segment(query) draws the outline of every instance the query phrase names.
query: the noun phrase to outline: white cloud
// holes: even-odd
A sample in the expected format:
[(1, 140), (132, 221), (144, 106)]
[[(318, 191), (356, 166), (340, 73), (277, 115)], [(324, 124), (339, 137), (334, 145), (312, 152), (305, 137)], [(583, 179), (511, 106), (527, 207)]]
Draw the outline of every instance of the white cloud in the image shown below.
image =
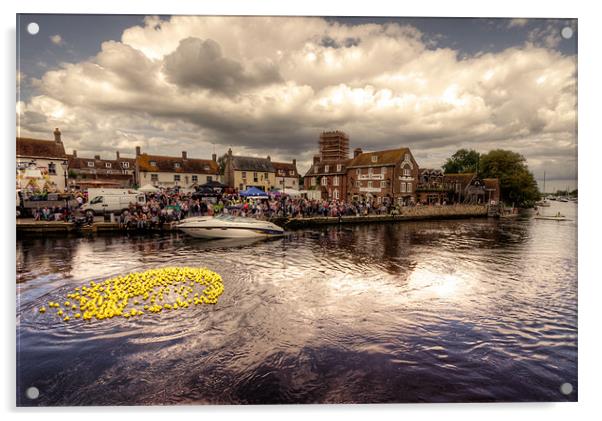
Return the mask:
[(57, 34), (56, 34), (49, 37), (52, 43), (59, 46), (64, 44), (64, 41), (61, 35)]
[(278, 18), (202, 17), (178, 16), (166, 21), (148, 17), (143, 26), (126, 29), (120, 42), (106, 41), (94, 58), (46, 72), (36, 84), (39, 94), (18, 107), (23, 132), (46, 137), (52, 128), (61, 127), (67, 147), (90, 153), (112, 151), (118, 147), (132, 152), (137, 144), (153, 152), (178, 154), (183, 149), (193, 156), (210, 156), (214, 143), (219, 154), (232, 147), (235, 153), (246, 152), (286, 160), (297, 158), (304, 171), (316, 150), (319, 131), (337, 128), (349, 132), (352, 144), (368, 149), (410, 146), (425, 166), (438, 166), (459, 147), (472, 147), (484, 151), (499, 147), (517, 150), (542, 167), (563, 158), (565, 166), (574, 161), (576, 142), (576, 58), (564, 56), (553, 49), (558, 44), (547, 26), (533, 34), (531, 43), (500, 52), (460, 58), (456, 50), (427, 48), (433, 43), (415, 28), (396, 24), (347, 26), (317, 18)]
[(524, 18), (513, 18), (515, 19), (511, 19), (508, 24), (508, 28), (521, 27), (522, 27), (526, 26), (529, 21), (528, 19)]

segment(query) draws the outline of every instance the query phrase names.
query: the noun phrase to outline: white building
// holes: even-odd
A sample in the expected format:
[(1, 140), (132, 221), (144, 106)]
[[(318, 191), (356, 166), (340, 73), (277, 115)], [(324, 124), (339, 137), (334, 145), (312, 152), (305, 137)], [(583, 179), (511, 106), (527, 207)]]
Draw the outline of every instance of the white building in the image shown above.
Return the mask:
[(17, 137), (16, 140), (17, 189), (22, 189), (36, 191), (64, 192), (68, 173), (68, 159), (61, 138), (61, 131), (57, 128), (53, 132), (54, 136), (54, 140), (45, 140), (29, 138)]
[(184, 150), (181, 157), (173, 157), (157, 155), (150, 155), (146, 153), (141, 153), (140, 147), (136, 147), (136, 181), (139, 186), (150, 184), (156, 187), (172, 187), (179, 186), (184, 188), (188, 188), (204, 184), (210, 181), (221, 181), (220, 177), (219, 166), (214, 153), (211, 160), (188, 158), (187, 154)]

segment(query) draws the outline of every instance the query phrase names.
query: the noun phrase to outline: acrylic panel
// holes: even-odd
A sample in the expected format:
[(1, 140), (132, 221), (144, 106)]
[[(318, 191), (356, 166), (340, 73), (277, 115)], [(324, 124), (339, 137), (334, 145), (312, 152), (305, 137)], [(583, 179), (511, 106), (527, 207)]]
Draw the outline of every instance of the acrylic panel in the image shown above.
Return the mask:
[(16, 258), (17, 406), (343, 403), (526, 402), (577, 401), (577, 19), (251, 16), (179, 16), (21, 14), (17, 15)]

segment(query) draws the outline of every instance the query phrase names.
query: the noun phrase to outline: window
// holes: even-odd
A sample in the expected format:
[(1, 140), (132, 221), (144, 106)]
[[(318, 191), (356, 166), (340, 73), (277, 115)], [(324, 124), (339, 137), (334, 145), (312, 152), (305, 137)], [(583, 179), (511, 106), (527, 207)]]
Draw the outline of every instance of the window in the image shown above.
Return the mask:
[(369, 168), (368, 171), (369, 176), (371, 176), (373, 173), (373, 168)]
[(174, 163), (174, 168), (176, 169), (181, 168), (181, 164), (179, 162), (175, 162), (177, 163)]
[[(207, 183), (208, 182), (214, 181), (212, 179), (212, 176), (207, 176), (206, 179)], [(193, 177), (195, 177), (194, 175)]]
[(48, 171), (49, 175), (56, 175), (56, 164), (55, 164), (51, 162), (48, 166)]
[(386, 188), (387, 186), (387, 182), (385, 181), (381, 181), (380, 183), (380, 187), (382, 188)]
[(129, 162), (122, 162), (122, 167), (125, 168), (129, 168)]
[(335, 189), (333, 192), (333, 198), (336, 200), (340, 199), (339, 198), (339, 193), (338, 189)]
[(88, 167), (93, 167), (95, 166), (93, 161), (88, 161), (87, 164)]
[(175, 175), (174, 176), (174, 182), (179, 182), (180, 180), (180, 176), (181, 175), (177, 174)]
[(340, 172), (342, 170), (342, 166), (341, 164), (337, 164), (336, 168), (337, 172)]
[(317, 182), (316, 177), (312, 177), (310, 182), (311, 186), (316, 186)]
[(372, 188), (372, 181), (368, 181), (367, 186), (368, 188)]
[(412, 192), (412, 185), (411, 183), (407, 183), (407, 192), (410, 193)]
[(329, 165), (325, 165), (324, 170), (325, 173), (328, 173), (329, 171)]
[(244, 170), (241, 175), (243, 179), (246, 179), (247, 174)]
[(112, 168), (112, 164), (110, 162), (106, 162), (105, 165), (106, 168)]
[(152, 160), (148, 163), (152, 166), (155, 167), (157, 166), (157, 162), (153, 160)]
[(401, 182), (400, 186), (401, 192), (406, 192), (406, 184), (405, 182)]
[(266, 171), (266, 173), (264, 173), (264, 179), (266, 179), (266, 181), (269, 177), (269, 175)]
[(204, 167), (204, 171), (210, 171), (210, 167), (209, 165), (205, 165)]
[(158, 174), (151, 174), (151, 182), (158, 182)]
[(103, 201), (103, 196), (95, 196), (90, 202), (90, 204), (102, 203)]
[(361, 170), (359, 169), (360, 168), (356, 169), (356, 175), (360, 175), (361, 174)]
[(319, 171), (319, 167), (320, 166), (316, 165), (314, 167), (314, 173), (318, 173)]
[(361, 183), (359, 180), (355, 182), (355, 186), (359, 188), (360, 186), (361, 188)]
[(322, 177), (321, 181), (321, 185), (324, 186), (328, 185), (327, 184), (327, 177)]
[(193, 183), (197, 183), (198, 181), (198, 175), (192, 175), (192, 181)]
[(411, 170), (408, 168), (404, 168), (403, 171), (403, 176), (409, 177), (410, 175), (411, 177)]
[(296, 186), (296, 180), (292, 180), (292, 185), (295, 186)]
[(290, 176), (294, 176), (294, 170), (290, 170), (289, 173)]
[(339, 178), (338, 176), (334, 176), (333, 179), (333, 184), (334, 186), (338, 186), (339, 184)]
[(257, 172), (254, 172), (253, 175), (253, 180), (254, 182), (258, 182), (258, 177)]
[(374, 163), (378, 162), (378, 157), (377, 155), (373, 155), (371, 158), (371, 161)]

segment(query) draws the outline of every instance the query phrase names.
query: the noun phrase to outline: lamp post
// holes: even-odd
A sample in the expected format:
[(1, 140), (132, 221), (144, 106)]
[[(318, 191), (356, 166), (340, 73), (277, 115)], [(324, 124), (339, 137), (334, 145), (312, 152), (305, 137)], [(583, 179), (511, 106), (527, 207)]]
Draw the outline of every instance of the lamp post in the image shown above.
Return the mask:
[(67, 168), (68, 162), (67, 160), (63, 160), (62, 164), (64, 175), (64, 184), (65, 186), (64, 191), (67, 192), (67, 188), (68, 184), (67, 179)]

